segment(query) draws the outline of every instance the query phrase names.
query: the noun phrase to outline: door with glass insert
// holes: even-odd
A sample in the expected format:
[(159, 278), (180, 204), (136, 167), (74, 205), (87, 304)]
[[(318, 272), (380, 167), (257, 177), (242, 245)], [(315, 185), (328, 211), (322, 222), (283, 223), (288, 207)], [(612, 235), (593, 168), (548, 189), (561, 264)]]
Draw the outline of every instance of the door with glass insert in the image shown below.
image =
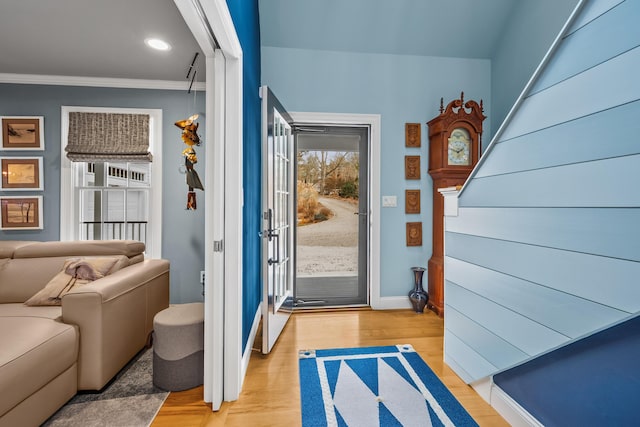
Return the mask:
[(288, 114), (282, 105), (267, 87), (263, 87), (261, 91), (262, 101), (262, 119), (263, 133), (262, 137), (263, 177), (262, 197), (263, 201), (262, 253), (263, 299), (262, 351), (265, 355), (270, 352), (289, 318), (293, 303), (293, 215), (294, 205), (293, 196), (294, 156), (292, 131)]

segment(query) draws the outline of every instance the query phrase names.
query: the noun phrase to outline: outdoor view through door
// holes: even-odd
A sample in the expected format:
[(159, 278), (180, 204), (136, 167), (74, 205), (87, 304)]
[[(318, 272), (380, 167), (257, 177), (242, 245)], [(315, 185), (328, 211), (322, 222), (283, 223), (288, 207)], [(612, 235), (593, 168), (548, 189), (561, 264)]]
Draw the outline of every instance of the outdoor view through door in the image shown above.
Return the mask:
[(368, 264), (368, 127), (320, 126), (297, 125), (295, 129), (296, 141), (297, 167), (296, 277), (294, 291), (295, 308), (310, 308), (351, 305), (366, 305), (368, 301), (367, 282)]

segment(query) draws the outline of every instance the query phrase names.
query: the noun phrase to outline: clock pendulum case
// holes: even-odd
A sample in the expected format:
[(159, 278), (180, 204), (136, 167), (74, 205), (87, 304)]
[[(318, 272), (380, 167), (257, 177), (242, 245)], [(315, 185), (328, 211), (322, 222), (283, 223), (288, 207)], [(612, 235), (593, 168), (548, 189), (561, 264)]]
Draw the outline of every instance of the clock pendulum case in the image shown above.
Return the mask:
[(460, 99), (453, 100), (444, 108), (442, 98), (440, 105), (440, 114), (428, 122), (429, 152), (429, 173), (433, 181), (433, 232), (432, 255), (428, 262), (428, 287), (429, 301), (428, 308), (440, 315), (444, 316), (444, 198), (437, 190), (441, 188), (459, 186), (463, 184), (479, 160), (481, 147), (482, 124), (484, 119), (482, 99), (479, 104), (472, 100), (464, 102), (464, 93), (461, 93)]

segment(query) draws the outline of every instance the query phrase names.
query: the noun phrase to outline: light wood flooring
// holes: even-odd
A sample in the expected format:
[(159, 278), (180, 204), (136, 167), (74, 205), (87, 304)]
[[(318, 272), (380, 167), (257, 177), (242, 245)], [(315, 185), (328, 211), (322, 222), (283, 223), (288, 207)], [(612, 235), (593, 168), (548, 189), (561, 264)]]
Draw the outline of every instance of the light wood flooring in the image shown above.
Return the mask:
[(198, 426), (300, 426), (301, 420), (298, 369), (298, 350), (404, 344), (411, 344), (481, 427), (509, 426), (471, 387), (465, 384), (443, 361), (443, 320), (430, 311), (418, 315), (410, 310), (350, 310), (345, 311), (301, 312), (293, 315), (271, 354), (264, 357), (257, 349), (252, 353), (241, 395), (237, 401), (224, 403), (219, 411), (212, 413), (210, 404), (203, 403), (201, 387), (181, 392), (171, 392), (151, 427), (179, 426), (183, 427)]

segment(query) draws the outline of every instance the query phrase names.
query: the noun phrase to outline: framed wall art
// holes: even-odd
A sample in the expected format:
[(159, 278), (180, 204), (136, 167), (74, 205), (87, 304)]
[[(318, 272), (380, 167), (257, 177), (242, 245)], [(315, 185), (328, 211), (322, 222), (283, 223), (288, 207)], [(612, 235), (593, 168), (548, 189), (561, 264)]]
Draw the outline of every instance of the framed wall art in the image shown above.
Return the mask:
[(405, 190), (405, 213), (410, 214), (420, 214), (420, 189), (415, 190)]
[(421, 123), (405, 123), (405, 146), (408, 147), (417, 147), (417, 148), (421, 147)]
[(405, 156), (405, 179), (409, 179), (413, 180), (416, 179), (420, 179), (420, 158), (419, 154), (414, 156)]
[(43, 174), (42, 157), (0, 157), (0, 164), (2, 175), (1, 191), (8, 191), (27, 190), (36, 191), (43, 191)]
[(5, 230), (18, 230), (43, 229), (43, 225), (42, 196), (0, 196), (0, 202), (1, 218), (0, 229)]
[(422, 222), (407, 222), (406, 225), (406, 246), (422, 246)]
[(2, 143), (1, 150), (44, 150), (44, 121), (42, 116), (2, 116), (0, 119), (2, 131), (1, 136)]

